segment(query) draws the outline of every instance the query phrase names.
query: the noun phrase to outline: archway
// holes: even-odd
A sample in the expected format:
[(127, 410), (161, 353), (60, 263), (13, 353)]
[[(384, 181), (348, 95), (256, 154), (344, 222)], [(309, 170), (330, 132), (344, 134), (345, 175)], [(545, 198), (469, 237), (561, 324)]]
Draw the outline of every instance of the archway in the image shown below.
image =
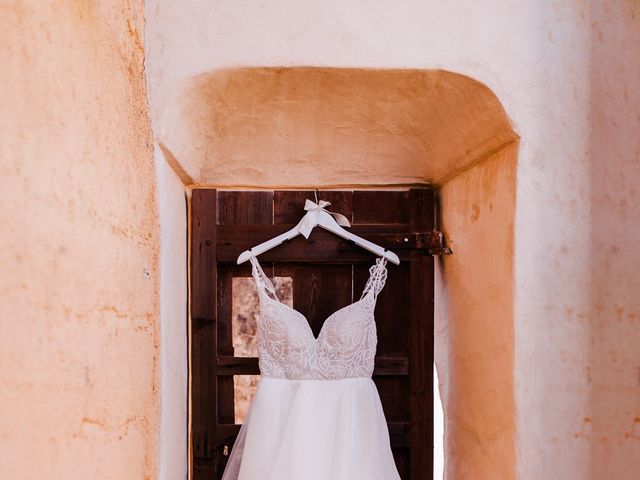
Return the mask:
[(160, 141), (165, 153), (199, 184), (224, 188), (314, 188), (375, 187), (402, 188), (414, 184), (433, 184), (440, 187), (443, 226), (455, 254), (440, 261), (437, 302), (436, 355), (445, 412), (446, 478), (515, 478), (515, 436), (516, 436), (513, 369), (513, 226), (518, 139), (498, 99), (487, 87), (466, 76), (440, 70), (375, 70), (298, 67), (294, 68), (245, 68), (214, 71), (191, 79), (164, 109)]

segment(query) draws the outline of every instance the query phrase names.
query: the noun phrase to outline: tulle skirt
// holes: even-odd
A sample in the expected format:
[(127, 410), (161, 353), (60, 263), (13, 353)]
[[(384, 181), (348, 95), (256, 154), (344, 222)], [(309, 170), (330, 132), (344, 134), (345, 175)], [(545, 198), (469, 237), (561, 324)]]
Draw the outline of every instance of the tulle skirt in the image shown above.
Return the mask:
[(262, 377), (250, 408), (232, 450), (222, 480), (400, 480), (391, 451), (388, 429), (377, 389), (371, 378), (351, 378), (336, 380), (289, 380)]

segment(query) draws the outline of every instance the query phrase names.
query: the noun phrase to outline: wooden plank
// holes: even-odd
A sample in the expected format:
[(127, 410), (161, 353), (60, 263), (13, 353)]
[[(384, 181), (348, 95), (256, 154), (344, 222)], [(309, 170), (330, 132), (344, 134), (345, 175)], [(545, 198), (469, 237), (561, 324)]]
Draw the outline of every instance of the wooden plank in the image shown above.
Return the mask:
[(410, 469), (409, 467), (410, 463), (410, 448), (406, 447), (397, 447), (392, 449), (392, 451), (396, 465), (399, 474), (401, 479), (410, 479)]
[(216, 211), (216, 191), (209, 189), (196, 189), (192, 191), (191, 206), (192, 212), (191, 221), (191, 318), (215, 319), (215, 296), (217, 279), (215, 275), (216, 265), (216, 247), (217, 243), (215, 219)]
[[(336, 311), (352, 303), (352, 265), (315, 265), (296, 266), (292, 267), (293, 285), (293, 307), (305, 316), (312, 330), (314, 336), (318, 336), (325, 320)], [(277, 270), (279, 276), (283, 270)]]
[[(222, 225), (229, 224), (235, 225), (271, 224), (273, 220), (273, 191), (256, 191), (252, 192), (236, 191), (220, 191), (218, 195), (217, 210), (218, 234)], [(233, 355), (232, 320), (232, 284), (233, 278), (232, 269), (223, 268), (219, 261), (220, 273), (218, 279), (217, 340), (216, 357)], [(216, 475), (220, 478), (228, 457), (222, 455), (224, 443), (230, 441), (219, 428), (219, 424), (233, 423), (235, 419), (235, 408), (233, 376), (218, 375), (214, 382), (217, 386), (217, 396), (212, 407), (217, 413)], [(246, 239), (252, 239), (252, 233), (248, 230)], [(240, 252), (235, 252), (236, 259)]]
[[(308, 263), (319, 262), (337, 262), (342, 263), (371, 262), (375, 255), (350, 242), (320, 228), (312, 230), (309, 240), (300, 235), (287, 242), (261, 254), (260, 259), (261, 263), (268, 262), (304, 262)], [(278, 226), (254, 225), (221, 226), (218, 233), (217, 262), (236, 263), (239, 253), (278, 235), (288, 229)], [(409, 259), (408, 250), (415, 248), (426, 248), (426, 235), (411, 233), (406, 225), (398, 225), (394, 232), (382, 233), (375, 233), (382, 230), (370, 225), (363, 227), (350, 229), (353, 233), (391, 250), (395, 251), (401, 258)]]
[(374, 376), (373, 379), (378, 390), (385, 415), (388, 421), (410, 421), (410, 405), (409, 401), (410, 389), (410, 377), (406, 376)]
[[(395, 244), (386, 246), (400, 255), (401, 265), (387, 264), (387, 280), (376, 301), (375, 315), (378, 338), (375, 369), (380, 367), (382, 358), (397, 357), (409, 358), (408, 338), (409, 308), (408, 295), (409, 291), (408, 284), (410, 268), (409, 257), (402, 254)], [(373, 375), (387, 422), (405, 422), (409, 427), (409, 379), (405, 376), (390, 376)], [(354, 218), (364, 221), (397, 222), (397, 218), (386, 216), (386, 213), (380, 213), (381, 206), (389, 199), (397, 210), (408, 211), (408, 195), (394, 192), (390, 195), (386, 194), (378, 197), (379, 192), (355, 192), (358, 200), (354, 201)], [(409, 438), (407, 429), (404, 436), (405, 441), (399, 443), (397, 438), (391, 433), (394, 458), (399, 458), (401, 463), (396, 465), (403, 479), (407, 479), (408, 454)], [(370, 265), (354, 265), (354, 281), (355, 297), (359, 297), (370, 275)], [(398, 450), (399, 446), (404, 447), (401, 455)], [(383, 227), (383, 223), (375, 227)], [(405, 238), (410, 239), (408, 233)]]
[[(218, 226), (219, 235), (232, 238), (234, 232), (239, 232), (239, 234), (248, 234), (259, 241), (263, 241), (286, 231), (295, 226), (298, 222), (293, 223), (279, 224), (265, 224), (261, 223), (249, 224), (226, 224)], [(345, 227), (350, 231), (359, 235), (379, 235), (382, 239), (395, 237), (399, 234), (408, 233), (412, 232), (410, 224), (400, 223), (391, 223), (385, 224), (368, 223), (364, 224), (354, 224), (350, 227)], [(321, 226), (317, 231), (322, 231)]]
[(233, 278), (233, 273), (231, 269), (219, 264), (218, 269), (217, 308), (218, 313), (217, 332), (218, 337), (217, 340), (217, 355), (233, 355), (232, 310), (233, 294), (232, 290)]
[(216, 468), (214, 459), (209, 459), (198, 457), (194, 457), (193, 462), (193, 476), (194, 480), (208, 480), (216, 478), (215, 475)]
[(241, 375), (259, 375), (260, 373), (258, 363), (258, 358), (252, 357), (219, 356), (217, 360), (218, 364), (218, 375), (226, 376)]
[(214, 454), (214, 445), (216, 436), (215, 425), (215, 410), (211, 408), (215, 401), (215, 356), (216, 346), (215, 342), (216, 280), (215, 255), (216, 241), (215, 230), (216, 190), (193, 190), (191, 201), (191, 279), (191, 312), (192, 320), (191, 343), (192, 411), (192, 440), (194, 456), (202, 458), (212, 458)]
[[(413, 250), (411, 264), (410, 299), (410, 323), (409, 330), (410, 352), (410, 401), (411, 423), (410, 440), (411, 445), (410, 460), (410, 479), (432, 478), (433, 473), (433, 342), (434, 272), (433, 257)], [(410, 194), (410, 204), (411, 224), (414, 229), (424, 231), (431, 230), (434, 226), (433, 198), (434, 192), (428, 189), (411, 189)]]
[[(409, 343), (408, 345), (409, 326), (408, 297), (410, 290), (411, 257), (401, 258), (400, 266), (387, 262), (387, 279), (384, 287), (377, 298), (375, 314), (377, 319), (378, 341), (378, 355), (383, 356), (408, 356)], [(360, 293), (369, 275), (368, 269), (360, 265), (354, 266), (356, 291)]]
[(217, 225), (233, 224), (236, 225), (240, 224), (244, 225), (249, 224), (271, 224), (273, 220), (272, 212), (273, 206), (273, 191), (218, 191), (218, 204)]
[[(307, 212), (304, 210), (305, 198), (315, 202), (315, 194), (314, 190), (294, 191), (278, 190), (274, 192), (274, 224), (281, 224), (285, 223), (297, 224), (302, 217)], [(350, 222), (352, 219), (353, 191), (335, 191), (318, 191), (318, 199), (330, 202), (330, 205), (325, 208), (329, 211), (343, 214)]]
[[(217, 318), (216, 357), (223, 355), (233, 355), (232, 320), (232, 276), (229, 270), (218, 264), (217, 310)], [(216, 363), (216, 373), (217, 377), (215, 381), (217, 385), (216, 409), (217, 415), (217, 424), (224, 423), (233, 422), (235, 417), (234, 400), (234, 383), (232, 377), (226, 377), (220, 378)], [(220, 434), (218, 431), (218, 438)]]
[(410, 440), (410, 426), (409, 422), (387, 422), (392, 447), (408, 447)]
[[(225, 224), (218, 227), (218, 236), (223, 239), (223, 242), (241, 242), (243, 238), (260, 243), (280, 234), (294, 227), (297, 223), (277, 224)], [(365, 224), (354, 224), (350, 227), (345, 227), (348, 231), (361, 236), (369, 236), (374, 239), (403, 247), (405, 242), (404, 237), (408, 234), (414, 233), (410, 230), (410, 225), (402, 223), (386, 224), (376, 224), (369, 223)], [(426, 239), (413, 236), (408, 241), (413, 243), (409, 243), (408, 248), (416, 248), (415, 241), (425, 241)], [(330, 232), (326, 232), (330, 235), (337, 237)], [(316, 231), (323, 231), (321, 227)]]
[(384, 376), (404, 376), (409, 374), (409, 361), (407, 357), (386, 357), (376, 356), (373, 377)]
[[(318, 335), (326, 318), (336, 311), (352, 302), (352, 270), (350, 265), (309, 265), (309, 255), (304, 255), (305, 264), (284, 269), (277, 268), (275, 274), (281, 276), (291, 276), (293, 280), (293, 307), (304, 315), (309, 323), (314, 336)], [(314, 191), (275, 191), (274, 196), (274, 223), (284, 222), (297, 223), (305, 212), (303, 207), (306, 197), (315, 201)], [(301, 236), (286, 243), (288, 258), (292, 259), (292, 250), (296, 244), (305, 250), (324, 251), (336, 258), (336, 236), (320, 229), (314, 229), (308, 240)], [(318, 193), (318, 199), (331, 202), (329, 210), (333, 209), (351, 219), (352, 191), (324, 191)]]
[(410, 220), (410, 215), (407, 207), (409, 195), (409, 191), (405, 190), (401, 191), (354, 191), (353, 200), (353, 224), (374, 223), (380, 224), (399, 223), (409, 224)]
[(216, 384), (215, 367), (215, 352), (213, 348), (215, 344), (214, 326), (209, 322), (194, 321), (192, 327), (192, 342), (191, 346), (192, 356), (192, 410), (193, 414), (192, 437), (194, 455), (203, 458), (213, 458), (216, 430), (215, 409), (211, 408), (215, 403), (215, 388), (210, 388)]

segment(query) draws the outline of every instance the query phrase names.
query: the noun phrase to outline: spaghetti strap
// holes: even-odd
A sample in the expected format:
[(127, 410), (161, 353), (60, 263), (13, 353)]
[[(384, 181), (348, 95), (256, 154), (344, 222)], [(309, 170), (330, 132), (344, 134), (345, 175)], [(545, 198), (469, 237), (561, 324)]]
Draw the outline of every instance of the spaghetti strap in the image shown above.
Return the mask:
[(252, 274), (259, 288), (268, 295), (270, 293), (274, 299), (279, 301), (276, 294), (276, 290), (273, 284), (262, 268), (256, 257), (252, 255), (249, 258), (251, 262), (252, 266)]
[(360, 298), (362, 300), (368, 292), (372, 292), (374, 303), (377, 296), (384, 286), (387, 278), (388, 273), (386, 267), (387, 260), (386, 257), (380, 257), (376, 258), (376, 264), (369, 268), (369, 277)]

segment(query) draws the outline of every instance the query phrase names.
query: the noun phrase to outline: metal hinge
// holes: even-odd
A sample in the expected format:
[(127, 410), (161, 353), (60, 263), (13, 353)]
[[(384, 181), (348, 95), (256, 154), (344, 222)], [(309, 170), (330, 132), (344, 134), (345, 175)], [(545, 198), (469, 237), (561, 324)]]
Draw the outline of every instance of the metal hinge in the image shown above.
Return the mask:
[(427, 250), (430, 255), (438, 256), (443, 255), (450, 255), (453, 253), (451, 249), (445, 243), (444, 233), (435, 229), (428, 233), (428, 246)]

